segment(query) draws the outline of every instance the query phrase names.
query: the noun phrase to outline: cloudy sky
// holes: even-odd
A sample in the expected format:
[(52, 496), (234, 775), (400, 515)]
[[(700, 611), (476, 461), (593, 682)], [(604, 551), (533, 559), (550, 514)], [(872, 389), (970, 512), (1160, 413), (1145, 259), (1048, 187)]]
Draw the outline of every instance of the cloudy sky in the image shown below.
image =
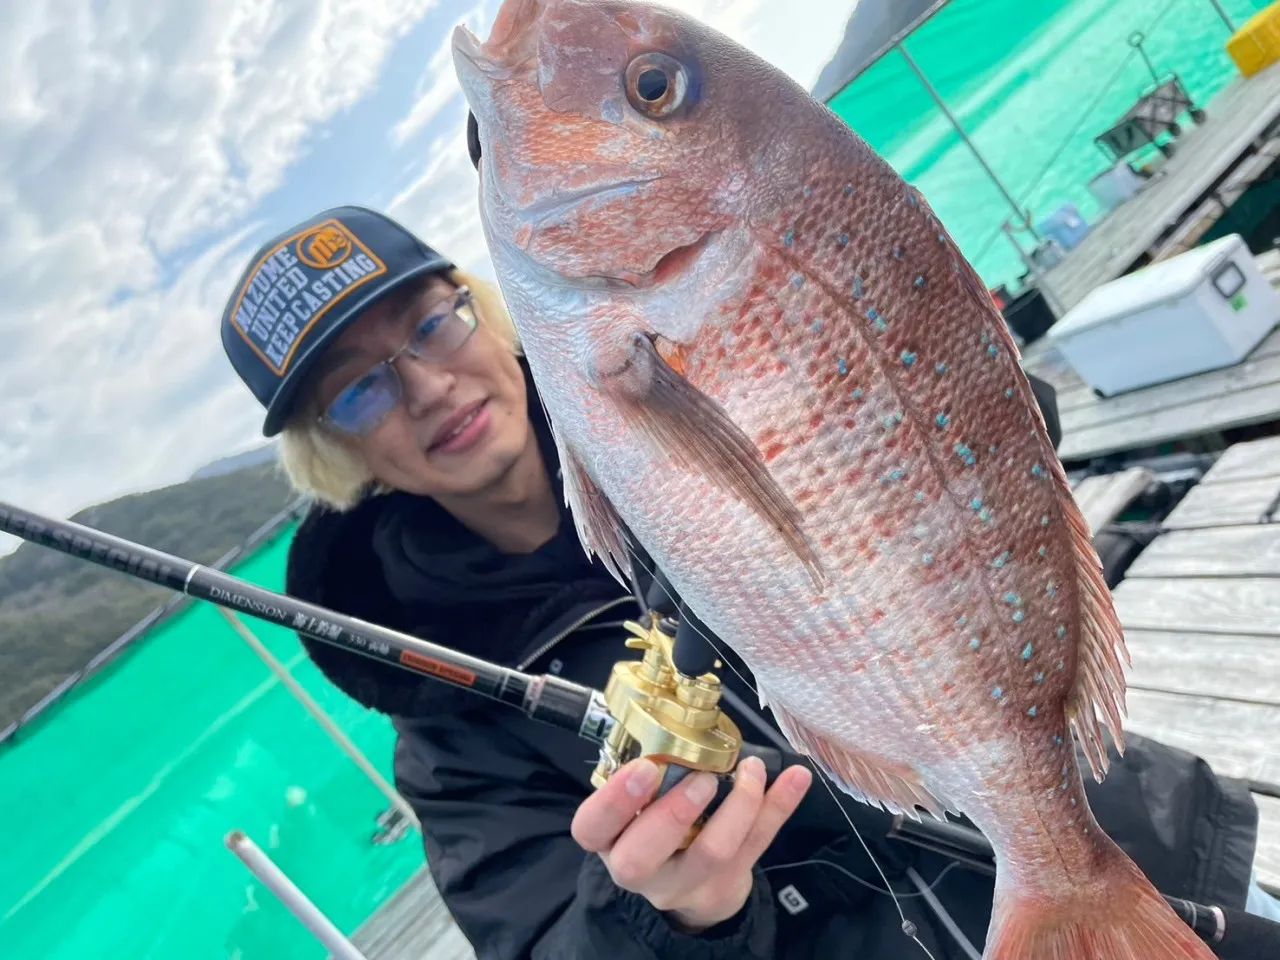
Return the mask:
[[(32, 0), (0, 5), (0, 428), (0, 499), (59, 517), (121, 494), (180, 481), (213, 459), (258, 445), (261, 411), (227, 366), (216, 332), (222, 301), (253, 247), (290, 221), (336, 203), (355, 202), (387, 210), (463, 264), (488, 272), (475, 210), (475, 184), (463, 137), (465, 108), (447, 51), (448, 34), (459, 21), (487, 33), (498, 0), (147, 0)], [(713, 24), (809, 87), (837, 44), (856, 0), (667, 0)], [(12, 538), (0, 537), (0, 553), (17, 546)]]

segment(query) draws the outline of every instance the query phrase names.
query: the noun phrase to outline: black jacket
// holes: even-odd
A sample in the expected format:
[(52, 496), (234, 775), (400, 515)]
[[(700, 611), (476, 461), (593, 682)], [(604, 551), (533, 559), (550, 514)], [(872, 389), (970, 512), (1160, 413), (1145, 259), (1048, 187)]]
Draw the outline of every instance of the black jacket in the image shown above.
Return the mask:
[[(581, 958), (688, 960), (849, 957), (873, 960), (916, 956), (881, 880), (819, 779), (758, 867), (753, 895), (740, 915), (697, 937), (676, 932), (645, 899), (617, 889), (597, 856), (584, 854), (569, 834), (572, 815), (591, 790), (593, 745), (491, 701), (303, 638), (309, 653), (330, 680), (364, 705), (391, 715), (399, 734), (395, 758), (396, 786), (419, 814), (430, 871), (449, 910), (482, 960)], [(623, 647), (623, 620), (640, 616), (638, 605), (599, 565), (586, 562), (567, 514), (558, 537), (529, 558), (502, 558), (428, 500), (395, 494), (371, 498), (347, 514), (311, 509), (291, 547), (286, 591), (300, 598), (534, 673), (553, 673), (601, 689), (615, 660), (637, 655)], [(1132, 735), (1130, 746), (1101, 786), (1086, 777), (1091, 805), (1100, 822), (1167, 895), (1243, 908), (1254, 852), (1257, 811), (1244, 784), (1214, 776), (1203, 760)], [(887, 836), (888, 815), (843, 798), (921, 939), (939, 960), (966, 956), (909, 880), (912, 867), (980, 952), (991, 911), (992, 877)], [(727, 707), (749, 740), (763, 742), (754, 725), (762, 721), (777, 730), (768, 714), (745, 715)], [(554, 470), (556, 458), (538, 402), (529, 405), (544, 454)], [(1034, 383), (1056, 441), (1057, 425), (1051, 387)], [(730, 670), (724, 683), (745, 705), (758, 702)]]

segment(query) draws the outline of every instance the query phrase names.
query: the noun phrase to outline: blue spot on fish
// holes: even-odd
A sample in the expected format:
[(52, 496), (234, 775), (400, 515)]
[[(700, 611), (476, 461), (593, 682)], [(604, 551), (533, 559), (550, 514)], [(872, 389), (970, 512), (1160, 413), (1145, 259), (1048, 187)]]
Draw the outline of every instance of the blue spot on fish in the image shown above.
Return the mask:
[(788, 247), (792, 247), (794, 240), (794, 231), (788, 231), (785, 236), (785, 245)]
[(913, 207), (918, 207), (918, 202), (916, 194), (909, 188), (907, 195), (908, 203)]
[(1012, 387), (1005, 390), (1005, 397), (1010, 399), (1014, 397), (1015, 392)]
[(914, 365), (917, 359), (917, 355), (913, 352), (907, 351), (903, 351), (900, 356), (902, 361), (906, 366), (910, 366)]
[(855, 298), (862, 298), (864, 290), (862, 279), (859, 277), (855, 277), (853, 289)]
[(1041, 478), (1045, 477), (1046, 473), (1042, 465), (1037, 462), (1032, 468), (1031, 473), (1035, 476)]
[(1056, 597), (1058, 589), (1055, 583), (1051, 583), (1047, 586), (1046, 591), (1047, 595), (1051, 598)]
[(978, 638), (975, 637), (971, 639), (970, 644), (971, 648), (976, 651), (976, 650), (980, 649), (981, 644)]
[(1063, 746), (1063, 738), (1059, 735), (1055, 735), (1054, 740), (1055, 745), (1059, 746)]
[[(1005, 595), (1004, 599), (1007, 604), (1017, 606), (1021, 606), (1021, 600), (1017, 593), (1010, 592)], [(1008, 558), (1009, 554), (1006, 552), (1001, 559), (1001, 565), (1003, 565), (1003, 561)]]
[(993, 688), (992, 695), (993, 699), (999, 699), (1002, 695), (1002, 689), (999, 685)]
[[(993, 561), (993, 565), (998, 569), (1002, 569), (1010, 557), (1009, 551), (1005, 551)], [(1014, 597), (1016, 596), (1010, 593), (1009, 597)]]
[(811, 196), (813, 192), (813, 188), (810, 186), (805, 186), (803, 189), (803, 196), (807, 197)]
[(950, 419), (948, 415), (944, 413), (937, 415), (936, 420), (937, 425), (941, 428), (945, 428), (950, 424)]
[(847, 234), (841, 234), (838, 239), (839, 244), (842, 246), (846, 246), (849, 242), (849, 238)]
[(919, 289), (925, 288), (926, 282), (926, 278), (922, 275), (916, 278), (914, 282), (914, 286)]
[(841, 376), (846, 376), (848, 373), (848, 367), (845, 359), (840, 359), (837, 365), (838, 371)]
[(1046, 527), (1049, 525), (1050, 519), (1047, 515), (1042, 515), (1040, 523), (1042, 527)]
[(854, 400), (859, 399), (863, 396), (864, 392), (863, 388), (854, 388), (851, 395)]
[(1025, 618), (1025, 614), (1020, 610), (1013, 614), (1012, 618), (1014, 622), (1019, 623), (1023, 622)]
[(917, 491), (915, 495), (915, 498), (918, 503), (923, 503), (925, 500), (925, 496), (923, 492)]
[(956, 621), (957, 625), (962, 627), (967, 624), (967, 615), (962, 615)]
[(893, 256), (897, 259), (901, 260), (903, 257), (903, 249), (899, 246), (893, 249)]
[(975, 510), (979, 510), (982, 508), (983, 504), (981, 500), (975, 497), (971, 502), (971, 508)]
[(996, 445), (991, 445), (989, 448), (989, 453), (994, 456), (997, 452), (998, 448)]
[(1022, 658), (1029, 661), (1033, 654), (1033, 645), (1029, 642), (1024, 648), (1022, 652)]
[(905, 475), (905, 471), (900, 468), (895, 470), (889, 475), (892, 480), (901, 480)]
[(814, 333), (819, 333), (824, 329), (824, 324), (822, 320), (818, 319), (812, 324), (811, 328)]
[(1041, 546), (1038, 550), (1039, 556), (1043, 558), (1047, 556), (1047, 547)]
[(1038, 684), (1043, 682), (1045, 675), (1043, 672), (1038, 672), (1035, 677), (1035, 682)]
[(932, 565), (934, 561), (934, 558), (932, 554), (927, 553), (923, 555), (923, 562), (927, 565)]
[(989, 510), (984, 507), (979, 512), (979, 519), (985, 522), (989, 522), (992, 516)]
[(1031, 706), (1028, 711), (1028, 716), (1034, 718), (1037, 714), (1037, 706)]
[(852, 195), (854, 191), (854, 187), (852, 185), (846, 184), (844, 188), (844, 195), (848, 196)]
[(1059, 625), (1056, 629), (1056, 635), (1060, 638), (1064, 638), (1066, 634), (1066, 629), (1064, 625)]
[(804, 277), (800, 275), (797, 275), (792, 278), (792, 285), (797, 289), (801, 288), (804, 283)]
[(948, 369), (947, 365), (944, 363), (939, 363), (935, 369), (937, 373), (941, 375), (946, 373)]
[(997, 357), (999, 354), (999, 348), (993, 344), (988, 347), (988, 353), (993, 357)]

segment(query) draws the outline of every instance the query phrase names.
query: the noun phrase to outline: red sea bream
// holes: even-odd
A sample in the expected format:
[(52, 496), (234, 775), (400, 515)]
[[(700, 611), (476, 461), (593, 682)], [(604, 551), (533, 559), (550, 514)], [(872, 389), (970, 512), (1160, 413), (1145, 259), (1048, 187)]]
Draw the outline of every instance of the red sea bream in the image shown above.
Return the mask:
[(622, 528), (645, 547), (700, 618), (743, 657), (786, 736), (848, 794), (894, 811), (967, 814), (994, 844), (998, 872), (987, 960), (1209, 960), (1213, 956), (1092, 818), (1072, 742), (1078, 739), (1096, 778), (1108, 767), (1102, 725), (1121, 741), (1124, 639), (1085, 523), (1074, 502), (1010, 336), (984, 286), (923, 198), (847, 126), (776, 69), (694, 20), (653, 6), (590, 0), (507, 0), (485, 44), (460, 27), (454, 38), (455, 66), (480, 129), (480, 216), (499, 279), (557, 438), (571, 507), (585, 544), (623, 578), (631, 571)]

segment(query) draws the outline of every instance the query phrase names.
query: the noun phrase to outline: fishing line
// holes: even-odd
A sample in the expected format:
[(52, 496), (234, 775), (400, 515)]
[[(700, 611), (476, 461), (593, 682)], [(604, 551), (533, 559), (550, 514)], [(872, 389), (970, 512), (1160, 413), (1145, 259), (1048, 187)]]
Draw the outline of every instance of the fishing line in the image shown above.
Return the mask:
[[(855, 883), (882, 895), (894, 895), (906, 899), (925, 896), (925, 891), (903, 893), (879, 887), (855, 874), (847, 868), (835, 862), (818, 858), (773, 865), (762, 870), (766, 873), (777, 870), (817, 865), (830, 867), (840, 872)], [(945, 877), (953, 869), (961, 865), (957, 860), (945, 866), (926, 889), (932, 891)]]
[[(917, 944), (929, 960), (938, 960), (919, 938), (915, 924), (906, 918), (897, 894), (893, 891), (886, 874), (842, 803), (831, 783), (811, 757), (805, 756), (805, 760), (813, 768), (815, 779), (821, 780), (885, 885), (884, 892), (890, 896), (901, 919), (903, 933)], [(729, 657), (723, 652), (714, 640), (700, 629), (696, 622), (689, 621), (689, 625), (717, 654), (722, 662), (727, 665), (744, 685), (759, 699), (759, 692), (736, 668)], [(680, 601), (668, 590), (654, 570), (649, 568), (631, 545), (627, 543), (627, 550), (632, 555), (633, 563), (643, 568), (672, 603), (678, 606)]]

